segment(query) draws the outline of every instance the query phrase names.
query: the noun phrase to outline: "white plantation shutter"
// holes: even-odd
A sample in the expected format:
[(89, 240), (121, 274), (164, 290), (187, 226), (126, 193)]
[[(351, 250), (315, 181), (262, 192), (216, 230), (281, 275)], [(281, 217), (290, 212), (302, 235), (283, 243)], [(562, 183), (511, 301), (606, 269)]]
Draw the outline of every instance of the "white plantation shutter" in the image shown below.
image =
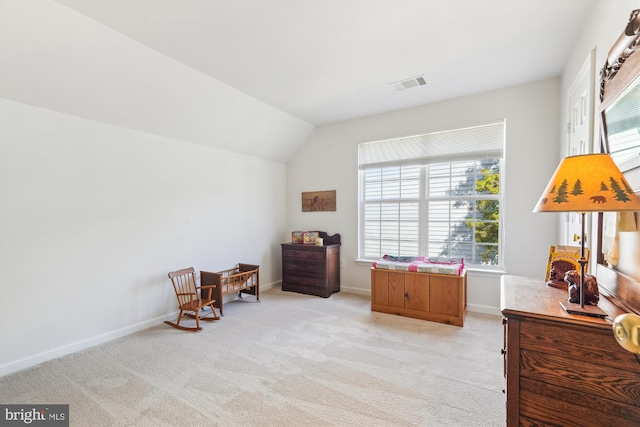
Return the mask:
[(387, 166), (395, 164), (426, 164), (444, 160), (478, 158), (491, 158), (502, 157), (504, 142), (504, 121), (485, 125), (456, 130), (365, 143), (361, 143), (358, 148), (358, 161), (360, 170), (383, 165)]
[[(501, 262), (500, 240), (483, 241), (479, 236), (488, 229), (495, 231), (501, 219), (482, 218), (482, 207), (493, 202), (491, 213), (499, 210), (501, 193), (476, 189), (477, 182), (485, 179), (483, 172), (489, 170), (499, 175), (504, 143), (504, 122), (453, 131), (360, 144), (358, 153), (360, 174), (359, 258), (364, 259), (376, 259), (385, 254), (399, 256), (463, 256), (468, 265), (478, 264), (496, 266)], [(489, 262), (485, 254), (491, 254)]]
[(630, 159), (636, 158), (640, 149), (639, 137), (640, 129), (640, 84), (636, 84), (628, 89), (611, 107), (606, 110), (607, 127), (609, 150), (610, 155), (618, 165), (622, 164)]
[(365, 199), (371, 202), (364, 205), (364, 252), (366, 257), (377, 257), (376, 254), (383, 253), (405, 255), (415, 255), (418, 251), (420, 170), (420, 166), (392, 166), (394, 167), (370, 169), (364, 171), (366, 185), (365, 190)]
[(621, 165), (628, 161), (637, 159), (640, 148), (639, 136), (640, 134), (640, 84), (635, 84), (630, 86), (625, 91), (613, 104), (606, 109), (607, 135), (609, 152), (616, 164)]

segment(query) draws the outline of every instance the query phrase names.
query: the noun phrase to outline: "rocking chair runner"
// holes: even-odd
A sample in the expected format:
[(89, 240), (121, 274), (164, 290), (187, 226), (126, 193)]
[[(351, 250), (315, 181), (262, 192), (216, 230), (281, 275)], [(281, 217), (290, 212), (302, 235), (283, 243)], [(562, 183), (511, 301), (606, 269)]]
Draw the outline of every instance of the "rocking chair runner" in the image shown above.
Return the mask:
[[(180, 312), (176, 322), (165, 321), (165, 323), (179, 329), (193, 331), (201, 330), (200, 320), (212, 321), (219, 319), (214, 306), (216, 300), (211, 298), (215, 285), (209, 286), (197, 286), (195, 277), (194, 268), (191, 267), (168, 273), (168, 277), (171, 279), (178, 301)], [(196, 327), (188, 327), (179, 325), (183, 315), (185, 314), (196, 319)], [(200, 316), (200, 311), (208, 306), (211, 310), (213, 316)]]

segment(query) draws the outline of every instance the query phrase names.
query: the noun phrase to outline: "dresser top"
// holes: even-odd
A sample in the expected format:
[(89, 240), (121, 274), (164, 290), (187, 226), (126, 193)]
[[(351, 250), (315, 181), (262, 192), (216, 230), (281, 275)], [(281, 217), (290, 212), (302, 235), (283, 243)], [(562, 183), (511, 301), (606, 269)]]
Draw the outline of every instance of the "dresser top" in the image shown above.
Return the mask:
[(511, 275), (503, 275), (501, 279), (501, 310), (504, 316), (513, 316), (526, 317), (557, 321), (599, 328), (611, 328), (613, 319), (624, 312), (619, 309), (610, 302), (601, 294), (598, 305), (608, 316), (604, 319), (580, 315), (568, 314), (559, 303), (568, 301), (568, 291), (547, 286), (543, 280)]
[(293, 243), (287, 242), (289, 243), (281, 243), (282, 247), (286, 247), (289, 249), (309, 249), (316, 248), (319, 250), (322, 248), (330, 248), (338, 246), (340, 246), (340, 244), (325, 244), (321, 246), (313, 244), (309, 244)]

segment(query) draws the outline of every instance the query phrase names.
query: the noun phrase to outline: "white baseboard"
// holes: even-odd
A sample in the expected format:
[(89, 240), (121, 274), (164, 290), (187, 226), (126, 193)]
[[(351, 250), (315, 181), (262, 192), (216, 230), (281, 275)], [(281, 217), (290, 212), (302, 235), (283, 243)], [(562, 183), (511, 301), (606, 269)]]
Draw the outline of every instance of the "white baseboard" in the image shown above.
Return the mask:
[(173, 319), (177, 316), (178, 311), (151, 319), (129, 326), (66, 345), (11, 362), (0, 365), (0, 377), (10, 374), (17, 371), (35, 366), (41, 363), (102, 344), (116, 339), (157, 325), (161, 323), (165, 320)]
[(369, 296), (371, 295), (371, 290), (369, 289), (358, 288), (346, 286), (341, 286), (340, 291), (342, 292), (360, 295)]
[(265, 291), (275, 287), (279, 287), (281, 285), (281, 281), (276, 281), (266, 284), (260, 284), (260, 289), (261, 291)]
[[(502, 315), (498, 307), (490, 306), (475, 304), (468, 304), (466, 309), (470, 312), (482, 313), (501, 316)], [(359, 295), (370, 296), (371, 294), (370, 289), (356, 288), (355, 287), (341, 286), (341, 292), (350, 293)]]
[(499, 308), (498, 307), (490, 306), (475, 304), (468, 304), (467, 309), (470, 312), (481, 313), (499, 316), (503, 316)]

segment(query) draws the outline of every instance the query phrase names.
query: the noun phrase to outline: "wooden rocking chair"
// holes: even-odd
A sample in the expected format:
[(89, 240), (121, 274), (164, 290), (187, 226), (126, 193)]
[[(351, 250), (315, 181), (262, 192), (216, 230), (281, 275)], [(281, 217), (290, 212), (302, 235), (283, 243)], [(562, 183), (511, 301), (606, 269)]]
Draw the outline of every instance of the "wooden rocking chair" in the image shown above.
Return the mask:
[[(193, 331), (201, 330), (200, 320), (212, 321), (219, 319), (214, 306), (216, 300), (211, 298), (213, 293), (212, 290), (217, 286), (197, 286), (195, 277), (194, 268), (191, 267), (168, 273), (168, 277), (171, 279), (178, 301), (180, 313), (176, 322), (165, 321), (165, 323), (179, 329)], [(196, 327), (188, 327), (179, 325), (183, 314), (195, 318), (196, 322)], [(208, 306), (211, 310), (213, 316), (200, 317), (200, 311)]]

